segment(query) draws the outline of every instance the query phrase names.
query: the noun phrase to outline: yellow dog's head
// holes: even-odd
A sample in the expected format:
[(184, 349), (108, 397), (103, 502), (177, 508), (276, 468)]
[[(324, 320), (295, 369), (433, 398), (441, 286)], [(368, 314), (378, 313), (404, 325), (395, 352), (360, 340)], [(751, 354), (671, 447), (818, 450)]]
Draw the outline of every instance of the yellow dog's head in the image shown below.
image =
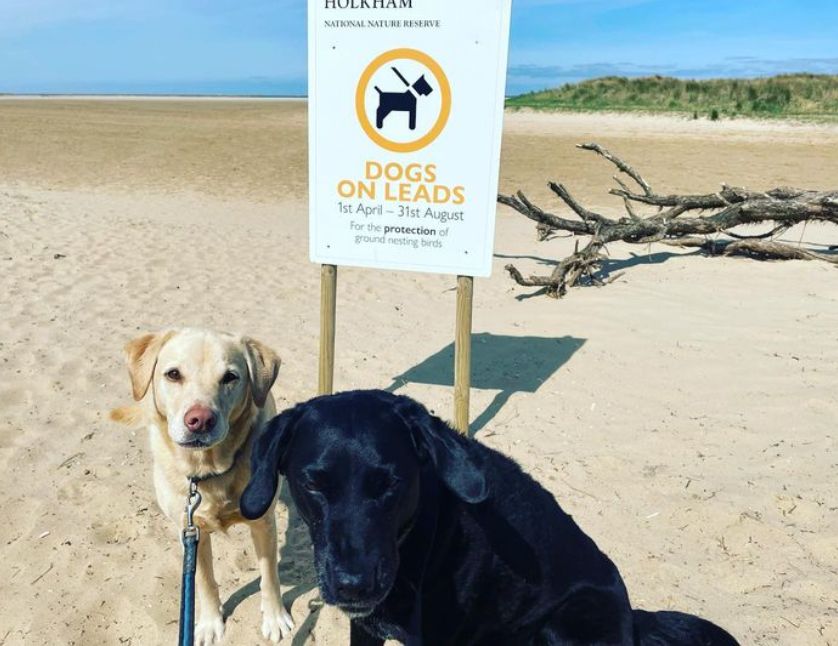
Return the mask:
[[(263, 407), (279, 372), (280, 360), (276, 353), (260, 342), (246, 337), (195, 329), (184, 329), (140, 336), (127, 344), (125, 351), (135, 401), (149, 400), (158, 416), (165, 419), (171, 440), (182, 448), (207, 449), (219, 444), (227, 438), (235, 421), (253, 406)], [(114, 411), (113, 418), (123, 421), (131, 417), (123, 411)]]

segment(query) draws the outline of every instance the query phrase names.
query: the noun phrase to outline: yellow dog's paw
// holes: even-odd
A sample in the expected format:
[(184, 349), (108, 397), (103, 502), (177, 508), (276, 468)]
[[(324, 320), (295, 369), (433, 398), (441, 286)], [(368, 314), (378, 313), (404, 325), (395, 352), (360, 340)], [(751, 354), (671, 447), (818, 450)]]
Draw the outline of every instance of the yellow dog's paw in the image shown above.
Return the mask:
[(201, 617), (195, 625), (195, 637), (194, 642), (195, 646), (214, 646), (220, 643), (223, 637), (225, 628), (223, 618), (219, 615), (215, 615), (208, 617)]
[(281, 606), (278, 608), (263, 610), (262, 634), (264, 638), (269, 640), (274, 643), (279, 643), (279, 641), (290, 634), (294, 628), (294, 624), (290, 614)]

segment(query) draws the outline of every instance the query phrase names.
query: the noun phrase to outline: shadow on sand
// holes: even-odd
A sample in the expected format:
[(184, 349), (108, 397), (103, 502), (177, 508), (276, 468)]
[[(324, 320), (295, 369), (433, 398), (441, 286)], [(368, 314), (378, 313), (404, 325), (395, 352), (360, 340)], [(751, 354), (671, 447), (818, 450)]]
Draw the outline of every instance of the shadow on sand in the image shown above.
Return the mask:
[[(285, 540), (280, 552), (280, 558), (278, 567), (282, 586), (291, 586), (290, 590), (283, 594), (283, 602), (289, 610), (299, 598), (318, 586), (311, 556), (312, 550), (308, 528), (299, 516), (287, 488), (283, 488), (280, 493), (281, 504), (276, 507), (281, 512), (284, 506), (288, 511), (288, 527), (285, 533)], [(259, 593), (261, 578), (257, 577), (233, 593), (223, 605), (222, 612), (225, 620), (232, 615), (238, 606), (250, 597)], [(295, 629), (291, 646), (303, 646), (317, 623), (321, 606), (319, 603), (310, 603), (309, 608), (310, 612), (302, 624)]]
[[(686, 253), (668, 252), (660, 252), (645, 254), (630, 253), (631, 257), (623, 260), (604, 259), (600, 270), (596, 276), (601, 280), (606, 280), (617, 273), (641, 265), (655, 265), (662, 264), (674, 258), (702, 255), (700, 250)], [(552, 268), (558, 265), (558, 261), (536, 256), (524, 255), (509, 255), (495, 254), (495, 258), (510, 259), (523, 259), (535, 261), (548, 268)], [(515, 300), (522, 301), (542, 296), (547, 292), (546, 288), (539, 288), (532, 292), (516, 295)], [(580, 287), (588, 287), (595, 286), (593, 282), (584, 278), (575, 286)], [(552, 271), (544, 271), (545, 274), (550, 274)]]
[[(470, 425), (471, 436), (483, 429), (499, 412), (513, 394), (520, 392), (535, 393), (541, 385), (560, 369), (584, 344), (586, 340), (573, 337), (544, 337), (495, 335), (488, 333), (473, 334), (472, 349), (472, 388), (476, 389), (500, 391), (489, 405)], [(408, 383), (414, 383), (453, 387), (454, 344), (452, 343), (395, 378), (387, 390), (394, 392)]]

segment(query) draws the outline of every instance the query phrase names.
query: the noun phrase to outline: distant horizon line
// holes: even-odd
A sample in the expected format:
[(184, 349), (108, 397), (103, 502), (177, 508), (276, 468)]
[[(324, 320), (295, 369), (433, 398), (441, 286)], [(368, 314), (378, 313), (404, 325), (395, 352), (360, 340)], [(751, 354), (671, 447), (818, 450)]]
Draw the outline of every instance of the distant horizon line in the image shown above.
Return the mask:
[(235, 94), (213, 93), (155, 93), (119, 92), (90, 92), (86, 93), (66, 92), (8, 92), (0, 91), (0, 97), (25, 98), (147, 98), (197, 98), (240, 99), (277, 99), (284, 100), (307, 99), (309, 94)]
[[(229, 90), (203, 92), (175, 91), (80, 91), (11, 91), (0, 89), (0, 97), (29, 98), (130, 98), (146, 99), (163, 98), (198, 99), (236, 99), (301, 100), (310, 98), (308, 92), (237, 92)], [(624, 78), (630, 80), (661, 77), (687, 81), (705, 82), (716, 80), (737, 80), (744, 81), (787, 76), (838, 76), (831, 72), (796, 71), (778, 71), (771, 73), (744, 74), (731, 76), (723, 74), (705, 77), (697, 76), (682, 76), (675, 74), (648, 73), (634, 74), (607, 73), (587, 78), (558, 81), (554, 83), (537, 84), (531, 81), (526, 84), (509, 79), (506, 98), (511, 98), (521, 95), (552, 90), (568, 85), (575, 85), (607, 78)]]

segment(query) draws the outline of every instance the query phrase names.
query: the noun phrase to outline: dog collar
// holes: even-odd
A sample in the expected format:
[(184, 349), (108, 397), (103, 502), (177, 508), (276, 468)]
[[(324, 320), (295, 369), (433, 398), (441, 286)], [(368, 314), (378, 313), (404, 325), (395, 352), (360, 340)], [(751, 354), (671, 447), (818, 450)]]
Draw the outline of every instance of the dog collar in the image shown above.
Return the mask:
[(212, 472), (208, 474), (200, 476), (197, 475), (189, 476), (187, 480), (191, 483), (199, 484), (214, 479), (219, 478), (231, 472), (236, 466), (240, 457), (243, 454), (246, 444), (236, 452), (229, 468), (221, 472)]

